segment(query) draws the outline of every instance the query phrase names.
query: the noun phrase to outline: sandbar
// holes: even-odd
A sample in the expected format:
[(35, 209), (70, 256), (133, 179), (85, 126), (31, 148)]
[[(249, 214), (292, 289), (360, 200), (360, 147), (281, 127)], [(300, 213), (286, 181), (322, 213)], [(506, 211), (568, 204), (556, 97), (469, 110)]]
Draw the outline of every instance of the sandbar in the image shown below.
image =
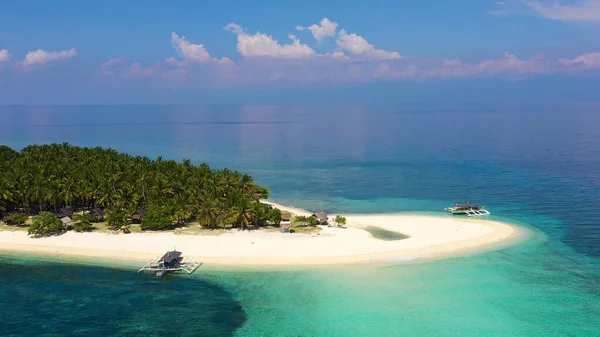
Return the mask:
[[(220, 235), (189, 235), (160, 232), (121, 234), (91, 233), (80, 233), (68, 232), (62, 235), (43, 238), (30, 238), (25, 231), (0, 231), (0, 251), (36, 253), (58, 257), (84, 257), (141, 261), (146, 261), (175, 248), (207, 265), (224, 266), (320, 266), (371, 263), (411, 263), (466, 255), (503, 248), (517, 243), (527, 236), (526, 228), (503, 222), (455, 216), (433, 216), (401, 214), (343, 214), (347, 219), (346, 228), (323, 226), (322, 231), (310, 234), (269, 232), (262, 230), (244, 231), (232, 230)], [(365, 229), (369, 225), (408, 235), (406, 239), (390, 241), (375, 238)], [(281, 209), (300, 215), (311, 215), (308, 211), (268, 202)]]

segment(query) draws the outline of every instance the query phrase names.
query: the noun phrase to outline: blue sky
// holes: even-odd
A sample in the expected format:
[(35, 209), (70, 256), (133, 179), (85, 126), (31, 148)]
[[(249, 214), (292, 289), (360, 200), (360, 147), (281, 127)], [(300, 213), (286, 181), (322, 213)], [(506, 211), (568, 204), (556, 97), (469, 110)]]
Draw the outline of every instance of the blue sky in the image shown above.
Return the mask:
[[(600, 92), (587, 86), (600, 88), (600, 0), (530, 0), (384, 1), (380, 0), (282, 1), (114, 1), (38, 1), (23, 0), (0, 3), (0, 104), (45, 104), (200, 103), (267, 104), (287, 99), (291, 102), (343, 102), (344, 91), (368, 101), (408, 101), (437, 94), (439, 99), (476, 100), (485, 97), (490, 100), (556, 99), (562, 88), (566, 100), (594, 100)], [(518, 94), (525, 87), (532, 95)], [(480, 93), (479, 98), (472, 95), (473, 89)]]

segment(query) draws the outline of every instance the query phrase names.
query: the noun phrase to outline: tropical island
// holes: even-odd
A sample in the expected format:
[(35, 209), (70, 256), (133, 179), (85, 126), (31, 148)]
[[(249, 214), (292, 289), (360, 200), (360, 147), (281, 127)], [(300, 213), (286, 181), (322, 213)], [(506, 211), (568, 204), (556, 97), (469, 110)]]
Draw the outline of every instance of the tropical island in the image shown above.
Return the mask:
[(59, 218), (68, 217), (76, 231), (89, 231), (94, 229), (92, 223), (103, 221), (110, 228), (119, 229), (133, 222), (140, 222), (141, 230), (167, 230), (182, 226), (192, 219), (206, 228), (236, 228), (243, 229), (278, 224), (281, 220), (282, 211), (259, 201), (268, 198), (269, 189), (256, 184), (251, 176), (227, 169), (218, 170), (212, 169), (206, 164), (195, 166), (188, 160), (178, 163), (172, 160), (154, 159), (120, 153), (111, 149), (78, 147), (66, 144), (36, 145), (28, 146), (18, 152), (6, 146), (0, 146), (0, 218), (12, 225), (23, 225), (33, 215), (29, 228), (30, 234), (43, 236), (60, 232), (64, 228)]
[(32, 145), (16, 151), (6, 146), (0, 146), (0, 220), (0, 251), (118, 259), (146, 260), (175, 247), (206, 263), (228, 265), (323, 265), (381, 261), (403, 262), (460, 255), (478, 250), (506, 246), (524, 237), (524, 229), (503, 222), (447, 216), (429, 216), (406, 214), (352, 214), (330, 218), (323, 212), (311, 212), (267, 201), (269, 189), (255, 183), (251, 176), (226, 169), (212, 169), (207, 164), (193, 165), (189, 159), (182, 162), (124, 154), (111, 149), (78, 147), (66, 144)]

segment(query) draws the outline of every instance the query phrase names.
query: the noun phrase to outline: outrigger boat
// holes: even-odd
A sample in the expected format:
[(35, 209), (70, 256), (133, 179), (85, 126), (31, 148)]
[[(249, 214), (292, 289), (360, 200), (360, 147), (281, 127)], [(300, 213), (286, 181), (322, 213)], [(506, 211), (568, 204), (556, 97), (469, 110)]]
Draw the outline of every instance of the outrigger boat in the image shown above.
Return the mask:
[(172, 251), (168, 251), (162, 256), (156, 258), (149, 262), (140, 269), (138, 273), (149, 270), (152, 271), (156, 271), (156, 276), (160, 277), (164, 276), (168, 273), (185, 272), (191, 275), (202, 263), (192, 261), (190, 258), (184, 258), (181, 252), (174, 250)]
[(486, 206), (481, 206), (477, 203), (468, 203), (466, 204), (457, 204), (453, 207), (444, 208), (445, 210), (454, 215), (480, 216), (484, 215), (488, 215), (492, 214), (487, 210), (483, 208)]

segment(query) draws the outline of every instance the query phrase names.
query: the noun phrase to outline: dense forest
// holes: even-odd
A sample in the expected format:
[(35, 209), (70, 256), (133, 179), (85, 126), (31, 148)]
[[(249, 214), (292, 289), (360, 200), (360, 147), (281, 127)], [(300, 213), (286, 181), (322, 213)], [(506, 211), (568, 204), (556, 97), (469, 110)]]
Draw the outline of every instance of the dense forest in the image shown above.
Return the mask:
[(145, 216), (142, 222), (142, 229), (169, 229), (194, 219), (207, 228), (232, 227), (243, 229), (251, 225), (257, 226), (279, 222), (282, 213), (278, 210), (258, 201), (269, 196), (268, 189), (256, 184), (251, 176), (236, 171), (211, 169), (207, 164), (193, 165), (188, 159), (180, 163), (160, 157), (153, 159), (120, 153), (112, 149), (78, 147), (66, 144), (36, 145), (28, 146), (18, 152), (6, 146), (0, 146), (0, 218), (55, 213), (62, 208), (68, 207), (76, 212), (100, 208), (106, 211), (106, 218), (116, 226), (126, 223), (134, 213), (141, 209)]

